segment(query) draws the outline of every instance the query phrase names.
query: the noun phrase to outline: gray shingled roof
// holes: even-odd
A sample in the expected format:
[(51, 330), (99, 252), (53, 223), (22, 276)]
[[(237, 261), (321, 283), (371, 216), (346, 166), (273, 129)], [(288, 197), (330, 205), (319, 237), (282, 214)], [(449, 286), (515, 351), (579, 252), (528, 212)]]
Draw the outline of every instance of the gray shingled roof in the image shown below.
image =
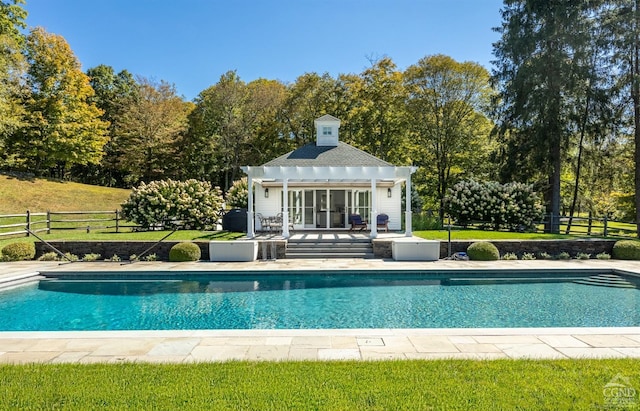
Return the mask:
[(388, 167), (393, 165), (359, 149), (339, 141), (338, 146), (316, 146), (316, 143), (310, 143), (295, 150), (270, 161), (262, 165), (275, 167), (284, 166), (304, 166), (308, 167), (317, 166), (351, 166)]

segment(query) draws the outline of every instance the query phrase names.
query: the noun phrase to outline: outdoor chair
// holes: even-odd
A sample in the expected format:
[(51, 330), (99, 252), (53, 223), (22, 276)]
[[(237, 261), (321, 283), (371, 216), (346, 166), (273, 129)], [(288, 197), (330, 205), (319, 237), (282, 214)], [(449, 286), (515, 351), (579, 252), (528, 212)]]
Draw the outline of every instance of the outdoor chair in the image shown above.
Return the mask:
[(270, 225), (277, 232), (282, 230), (283, 224), (283, 218), (282, 213), (278, 213), (275, 217), (271, 217)]
[(261, 213), (257, 213), (256, 215), (260, 222), (260, 230), (263, 231), (271, 230), (271, 219), (263, 216)]
[(386, 214), (378, 214), (376, 220), (377, 224), (376, 224), (378, 229), (384, 229), (386, 233), (387, 231), (388, 233), (388, 228), (389, 216)]
[(367, 228), (367, 224), (368, 224), (366, 220), (362, 220), (361, 216), (358, 214), (353, 214), (349, 216), (349, 222), (351, 225), (350, 231), (356, 230), (357, 228), (360, 232), (361, 231)]

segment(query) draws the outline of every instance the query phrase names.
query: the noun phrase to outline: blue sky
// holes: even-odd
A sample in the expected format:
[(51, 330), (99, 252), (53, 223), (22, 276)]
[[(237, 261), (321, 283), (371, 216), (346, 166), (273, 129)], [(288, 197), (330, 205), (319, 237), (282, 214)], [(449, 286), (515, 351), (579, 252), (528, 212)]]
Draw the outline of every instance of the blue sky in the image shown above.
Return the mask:
[(369, 58), (391, 57), (401, 70), (425, 56), (442, 53), (461, 61), (475, 61), (490, 69), (492, 46), (499, 36), (491, 30), (500, 23), (501, 0), (191, 0), (27, 0), (25, 7), (29, 14), (27, 21), (29, 27), (40, 26), (65, 38), (85, 69), (101, 64), (110, 65), (117, 71), (126, 69), (134, 74), (174, 83), (179, 93), (192, 100), (199, 92), (216, 83), (221, 75), (229, 70), (236, 70), (241, 78), (247, 82), (258, 78), (277, 79), (287, 83), (307, 72), (328, 73), (335, 77), (341, 73), (360, 73), (370, 65)]

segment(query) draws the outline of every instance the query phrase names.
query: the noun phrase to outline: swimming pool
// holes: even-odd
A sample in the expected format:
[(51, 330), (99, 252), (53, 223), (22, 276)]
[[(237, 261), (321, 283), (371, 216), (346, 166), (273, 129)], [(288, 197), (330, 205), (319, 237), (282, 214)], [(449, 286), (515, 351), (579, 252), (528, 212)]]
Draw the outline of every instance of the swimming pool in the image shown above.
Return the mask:
[(486, 275), (439, 273), (375, 273), (344, 275), (337, 272), (299, 275), (265, 274), (206, 274), (161, 275), (150, 273), (136, 273), (136, 277), (111, 275), (62, 275), (20, 288), (0, 292), (0, 331), (229, 329), (404, 328), (579, 327), (640, 326), (640, 294), (638, 278), (622, 276), (623, 283), (596, 286), (579, 283), (598, 276), (593, 273), (548, 273), (544, 274), (518, 273)]

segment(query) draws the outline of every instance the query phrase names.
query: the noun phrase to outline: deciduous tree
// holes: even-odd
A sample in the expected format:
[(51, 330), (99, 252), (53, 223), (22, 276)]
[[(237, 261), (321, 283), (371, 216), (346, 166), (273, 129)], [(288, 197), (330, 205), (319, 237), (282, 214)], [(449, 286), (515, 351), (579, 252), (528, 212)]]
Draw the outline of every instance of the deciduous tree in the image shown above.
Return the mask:
[[(24, 57), (22, 53), (22, 47), (24, 43), (24, 37), (20, 30), (25, 27), (26, 11), (20, 6), (25, 2), (21, 0), (14, 0), (10, 1), (0, 1), (0, 164), (2, 164), (4, 142), (7, 137), (21, 126), (21, 121), (24, 113), (23, 107), (20, 103), (21, 95), (25, 90), (22, 81), (26, 68)], [(5, 164), (10, 165), (6, 158)]]
[(485, 114), (492, 92), (489, 82), (489, 73), (477, 63), (467, 62), (460, 63), (447, 56), (441, 55), (424, 57), (416, 64), (408, 68), (405, 73), (405, 82), (408, 93), (407, 108), (408, 126), (411, 131), (412, 148), (411, 157), (414, 163), (424, 169), (429, 179), (436, 181), (436, 195), (440, 205), (440, 214), (442, 218), (444, 206), (443, 202), (449, 186), (463, 174), (480, 176), (487, 159), (491, 124)]
[(24, 100), (25, 114), (22, 127), (9, 138), (8, 152), (15, 155), (19, 165), (27, 169), (38, 172), (46, 170), (55, 171), (58, 176), (63, 177), (68, 167), (77, 164), (98, 163), (103, 155), (103, 147), (107, 140), (106, 132), (108, 123), (100, 119), (102, 112), (89, 100), (94, 94), (88, 78), (82, 71), (79, 63), (66, 41), (60, 36), (48, 33), (43, 28), (35, 28), (28, 35), (26, 45), (26, 54), (29, 65), (26, 81), (29, 93)]
[(176, 144), (187, 129), (188, 123), (187, 118), (189, 113), (193, 108), (193, 104), (185, 102), (177, 93), (174, 85), (164, 81), (156, 82), (141, 76), (138, 80), (139, 87), (134, 102), (128, 105), (123, 114), (119, 126), (121, 135), (118, 142), (118, 148), (122, 150), (120, 158), (120, 166), (128, 172), (128, 183), (132, 184), (141, 180), (146, 181), (168, 177), (169, 172), (177, 166), (175, 160), (178, 150)]

